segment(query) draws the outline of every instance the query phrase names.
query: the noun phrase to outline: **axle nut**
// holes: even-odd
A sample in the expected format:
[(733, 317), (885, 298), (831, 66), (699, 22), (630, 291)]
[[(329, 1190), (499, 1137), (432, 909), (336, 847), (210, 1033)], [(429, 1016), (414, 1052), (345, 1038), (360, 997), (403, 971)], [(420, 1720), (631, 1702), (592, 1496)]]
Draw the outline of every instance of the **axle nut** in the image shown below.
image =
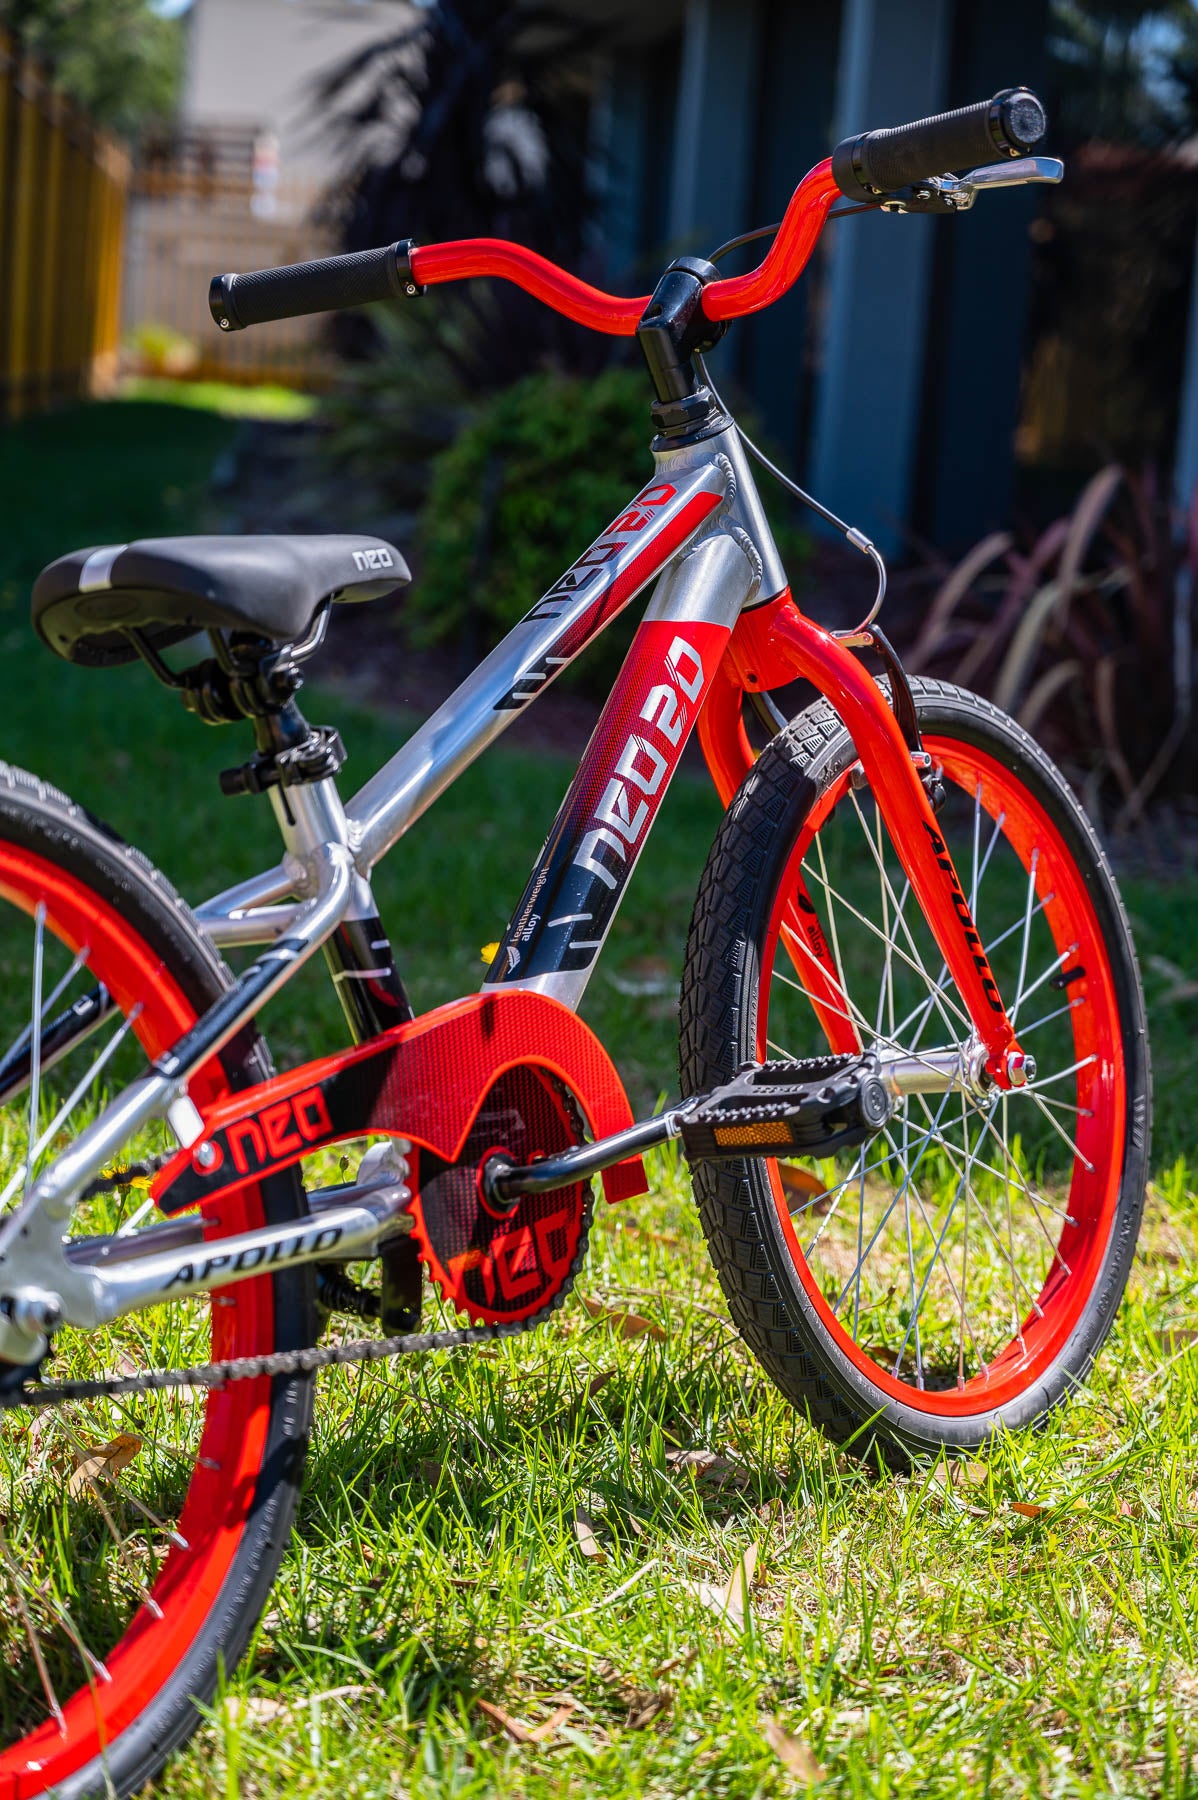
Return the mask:
[(881, 1079), (874, 1077), (862, 1082), (859, 1091), (859, 1101), (862, 1120), (870, 1128), (879, 1128), (887, 1122), (891, 1113), (891, 1105), (890, 1098)]
[(1006, 1073), (1012, 1088), (1022, 1088), (1035, 1078), (1036, 1066), (1034, 1058), (1021, 1051), (1008, 1052), (1006, 1063)]

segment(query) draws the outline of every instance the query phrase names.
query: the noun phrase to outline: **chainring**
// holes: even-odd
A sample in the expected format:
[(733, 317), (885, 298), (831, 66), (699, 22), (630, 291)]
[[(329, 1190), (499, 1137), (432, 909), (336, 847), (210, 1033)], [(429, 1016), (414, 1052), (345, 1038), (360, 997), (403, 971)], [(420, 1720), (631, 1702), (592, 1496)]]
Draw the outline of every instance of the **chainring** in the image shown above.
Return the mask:
[(491, 1154), (498, 1152), (517, 1165), (573, 1147), (582, 1141), (581, 1121), (574, 1099), (551, 1074), (534, 1065), (521, 1065), (502, 1074), (488, 1091), (459, 1158), (450, 1164), (421, 1148), (414, 1168), (413, 1233), (430, 1279), (449, 1303), (478, 1325), (517, 1322), (537, 1313), (567, 1292), (585, 1253), (592, 1214), (592, 1185), (588, 1180), (543, 1194), (525, 1194), (511, 1209), (494, 1209), (484, 1198), (480, 1172)]

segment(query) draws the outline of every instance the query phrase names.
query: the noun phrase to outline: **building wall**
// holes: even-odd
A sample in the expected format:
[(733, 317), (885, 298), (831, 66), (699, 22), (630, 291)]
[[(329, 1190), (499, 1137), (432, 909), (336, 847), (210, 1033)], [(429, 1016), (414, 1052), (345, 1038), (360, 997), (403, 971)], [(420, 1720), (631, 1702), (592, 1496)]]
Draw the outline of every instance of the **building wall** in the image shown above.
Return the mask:
[(332, 173), (332, 144), (314, 123), (310, 95), (313, 82), (357, 51), (403, 28), (405, 8), (394, 3), (379, 4), (369, 0), (246, 0), (194, 0), (189, 16), (189, 43), (183, 113), (186, 126), (244, 124), (273, 132), (278, 139), (281, 179), (322, 180)]
[[(737, 381), (794, 467), (826, 502), (870, 532), (892, 554), (922, 536), (951, 551), (1009, 518), (1036, 195), (1014, 192), (984, 197), (972, 214), (947, 220), (862, 216), (831, 226), (798, 287), (765, 315), (736, 326), (712, 364)], [(659, 268), (670, 254), (709, 252), (721, 238), (780, 216), (799, 177), (849, 131), (904, 122), (1019, 83), (1037, 84), (1045, 62), (1046, 0), (787, 0), (688, 0), (680, 29), (612, 56), (606, 236), (613, 267)], [(755, 250), (738, 253), (729, 270), (751, 266)], [(672, 120), (669, 150), (661, 149), (663, 116)], [(646, 194), (657, 196), (652, 230), (646, 215)], [(672, 58), (673, 79), (663, 76), (662, 59)]]

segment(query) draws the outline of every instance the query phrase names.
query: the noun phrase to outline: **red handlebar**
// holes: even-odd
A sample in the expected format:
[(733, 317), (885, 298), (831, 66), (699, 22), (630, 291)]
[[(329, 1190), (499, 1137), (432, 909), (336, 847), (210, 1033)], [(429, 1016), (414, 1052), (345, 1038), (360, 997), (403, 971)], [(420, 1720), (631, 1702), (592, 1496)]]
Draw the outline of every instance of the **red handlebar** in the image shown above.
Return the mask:
[[(413, 278), (422, 286), (475, 277), (495, 277), (510, 280), (529, 294), (585, 327), (611, 335), (633, 336), (651, 296), (623, 299), (602, 292), (522, 246), (502, 240), (481, 238), (417, 247), (409, 253)], [(792, 196), (778, 234), (760, 266), (749, 274), (713, 281), (703, 289), (703, 311), (712, 322), (737, 318), (772, 304), (792, 286), (810, 258), (828, 212), (841, 193), (832, 178), (830, 159), (811, 169)]]
[(610, 335), (632, 336), (650, 298), (625, 300), (607, 294), (572, 275), (541, 255), (516, 243), (498, 239), (478, 238), (414, 247), (409, 255), (413, 277), (420, 287), (475, 277), (497, 277), (510, 281), (560, 313), (589, 328)]

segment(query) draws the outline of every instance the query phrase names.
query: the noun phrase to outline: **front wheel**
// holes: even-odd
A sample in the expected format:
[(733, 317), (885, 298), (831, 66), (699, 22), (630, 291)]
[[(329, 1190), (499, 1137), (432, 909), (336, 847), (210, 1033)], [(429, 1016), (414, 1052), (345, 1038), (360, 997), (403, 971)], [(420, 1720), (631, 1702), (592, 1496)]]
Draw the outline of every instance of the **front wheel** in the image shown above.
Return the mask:
[[(1014, 721), (977, 697), (942, 682), (913, 683), (922, 736), (945, 785), (937, 821), (969, 899), (998, 987), (1036, 1071), (1023, 1091), (987, 1093), (981, 1083), (906, 1097), (885, 1129), (857, 1152), (812, 1164), (759, 1159), (695, 1167), (702, 1222), (725, 1294), (742, 1335), (778, 1388), (835, 1440), (901, 1457), (977, 1446), (996, 1430), (1033, 1424), (1084, 1377), (1112, 1324), (1128, 1275), (1141, 1216), (1148, 1160), (1150, 1081), (1143, 998), (1126, 916), (1096, 837), (1059, 772)], [(746, 1060), (860, 1051), (940, 1065), (971, 1036), (967, 1012), (914, 899), (840, 718), (820, 701), (771, 742), (741, 786), (714, 843), (692, 917), (682, 989), (682, 1092), (700, 1092), (729, 1079)]]

